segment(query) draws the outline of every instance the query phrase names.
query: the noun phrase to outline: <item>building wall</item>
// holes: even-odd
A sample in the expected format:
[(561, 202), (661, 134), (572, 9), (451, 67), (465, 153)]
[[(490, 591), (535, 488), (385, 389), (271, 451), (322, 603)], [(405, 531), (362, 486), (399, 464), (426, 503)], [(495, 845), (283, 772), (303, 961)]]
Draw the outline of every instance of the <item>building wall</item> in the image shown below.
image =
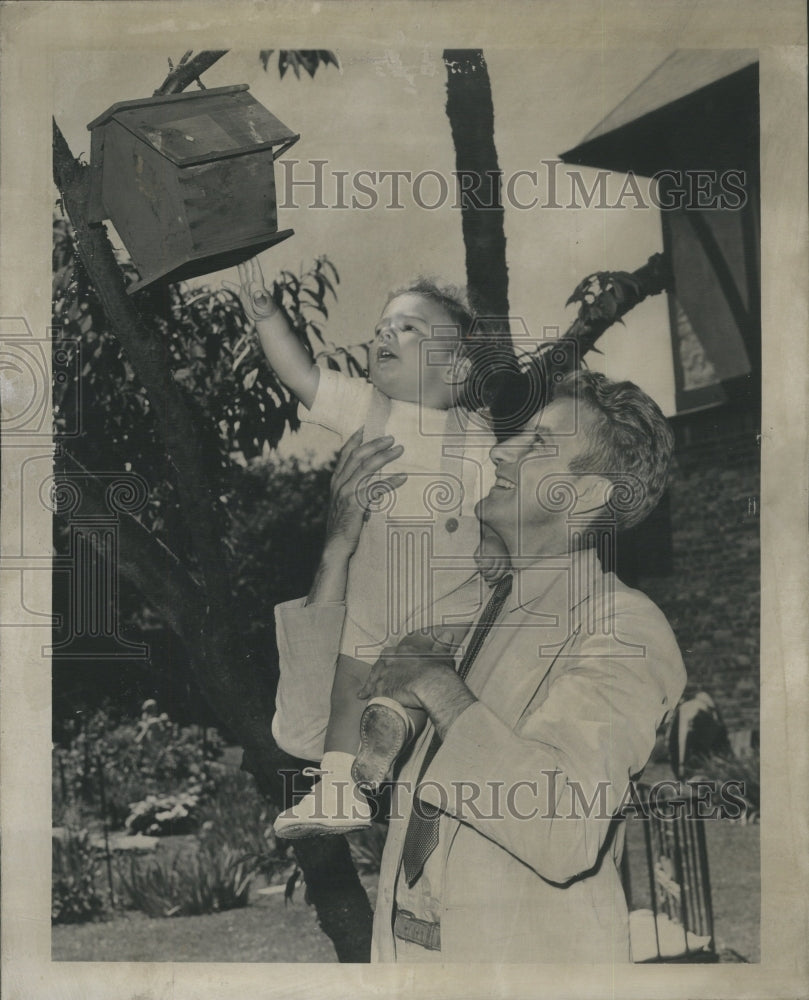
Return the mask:
[(676, 418), (672, 421), (677, 439), (677, 461), (669, 492), (672, 573), (658, 576), (641, 569), (635, 583), (659, 605), (669, 619), (680, 644), (689, 678), (686, 696), (703, 689), (713, 697), (729, 730), (759, 729), (759, 601), (760, 593), (758, 421), (754, 414), (739, 407), (726, 407)]

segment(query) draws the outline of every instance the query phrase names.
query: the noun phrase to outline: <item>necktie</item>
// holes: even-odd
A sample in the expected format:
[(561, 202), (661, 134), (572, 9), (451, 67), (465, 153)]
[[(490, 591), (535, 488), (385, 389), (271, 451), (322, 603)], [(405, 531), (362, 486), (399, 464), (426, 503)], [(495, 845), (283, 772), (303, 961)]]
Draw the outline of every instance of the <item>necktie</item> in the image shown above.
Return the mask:
[[(412, 887), (419, 877), (427, 860), (438, 844), (439, 832), (440, 809), (421, 801), (411, 813), (403, 848), (403, 867), (408, 886)], [(493, 624), (497, 619), (512, 588), (512, 576), (507, 575), (498, 582), (473, 632), (466, 650), (457, 671), (460, 678), (465, 679)], [(422, 763), (417, 784), (421, 781), (441, 744), (441, 739), (435, 731)]]

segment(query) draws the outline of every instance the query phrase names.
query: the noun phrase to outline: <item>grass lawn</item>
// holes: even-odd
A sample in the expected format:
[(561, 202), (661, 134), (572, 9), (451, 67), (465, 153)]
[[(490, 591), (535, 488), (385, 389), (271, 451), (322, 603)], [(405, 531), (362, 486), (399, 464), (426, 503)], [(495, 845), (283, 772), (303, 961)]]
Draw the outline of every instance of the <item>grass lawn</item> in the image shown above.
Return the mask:
[[(759, 825), (744, 826), (724, 820), (705, 821), (706, 838), (717, 951), (728, 953), (724, 956), (732, 961), (731, 952), (741, 957), (735, 960), (760, 961), (760, 876)], [(643, 824), (640, 820), (628, 819), (627, 824), (627, 845), (631, 874), (633, 908), (649, 907), (648, 876), (646, 870)]]
[[(302, 889), (298, 888), (292, 901), (284, 905), (283, 895), (253, 895), (249, 906), (219, 914), (178, 918), (149, 918), (139, 913), (125, 913), (110, 920), (77, 926), (55, 926), (52, 931), (52, 958), (56, 961), (322, 962), (336, 961), (332, 945), (318, 927), (314, 909), (304, 902)], [(706, 828), (717, 946), (728, 958), (731, 952), (751, 962), (760, 961), (759, 925), (760, 919), (759, 825), (743, 826), (725, 821), (706, 822)], [(644, 869), (645, 861), (641, 823), (629, 820), (627, 841), (633, 876)], [(365, 876), (363, 880), (373, 902), (376, 879)], [(642, 897), (642, 881), (635, 879), (633, 892)], [(638, 898), (636, 905), (643, 905), (644, 899)]]
[(128, 912), (111, 920), (76, 926), (56, 926), (52, 928), (52, 961), (242, 962), (336, 962), (332, 944), (318, 928), (314, 908), (304, 903), (302, 890), (298, 888), (292, 901), (285, 905), (282, 894), (271, 896), (255, 895), (249, 906), (217, 914), (169, 918), (150, 918), (141, 913)]
[(751, 962), (760, 962), (760, 846), (758, 825), (746, 827), (731, 823), (719, 821), (706, 824), (707, 845), (712, 886), (715, 932), (718, 950), (732, 949)]

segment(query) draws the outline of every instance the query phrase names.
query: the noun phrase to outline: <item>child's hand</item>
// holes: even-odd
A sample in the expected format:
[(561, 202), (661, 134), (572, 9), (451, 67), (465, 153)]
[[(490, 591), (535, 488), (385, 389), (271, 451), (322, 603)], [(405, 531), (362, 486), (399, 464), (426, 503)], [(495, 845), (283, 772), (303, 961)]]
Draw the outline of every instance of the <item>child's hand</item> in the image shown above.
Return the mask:
[(279, 309), (265, 285), (263, 275), (257, 258), (253, 258), (237, 266), (240, 280), (240, 287), (228, 281), (223, 282), (224, 287), (238, 295), (248, 317), (254, 322), (272, 317)]
[(480, 572), (484, 579), (489, 585), (493, 585), (505, 575), (510, 569), (510, 557), (502, 540), (499, 535), (486, 526), (483, 526), (481, 541), (475, 553), (475, 559)]

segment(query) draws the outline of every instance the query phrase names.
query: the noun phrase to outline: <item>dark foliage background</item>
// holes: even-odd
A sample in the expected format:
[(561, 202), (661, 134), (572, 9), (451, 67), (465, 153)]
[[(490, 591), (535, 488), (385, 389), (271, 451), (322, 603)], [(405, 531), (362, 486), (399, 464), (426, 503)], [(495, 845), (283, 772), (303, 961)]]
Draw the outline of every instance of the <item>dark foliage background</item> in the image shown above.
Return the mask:
[[(199, 417), (199, 433), (210, 436), (204, 489), (221, 502), (220, 529), (228, 553), (241, 628), (249, 656), (274, 680), (276, 671), (273, 605), (308, 591), (323, 537), (331, 464), (316, 468), (304, 460), (269, 457), (286, 428), (298, 428), (297, 404), (267, 366), (237, 301), (227, 292), (209, 288), (192, 290), (183, 284), (144, 290), (138, 297), (139, 308), (159, 324), (165, 345), (165, 363)], [(82, 433), (62, 440), (73, 458), (94, 472), (135, 472), (148, 483), (148, 500), (138, 519), (194, 572), (195, 565), (186, 522), (180, 511), (173, 472), (157, 431), (147, 395), (108, 325), (96, 293), (75, 254), (70, 226), (62, 217), (54, 219), (53, 321), (61, 344), (79, 355), (75, 379), (53, 385), (56, 433), (78, 424)], [(194, 682), (183, 645), (138, 591), (123, 579), (119, 580), (121, 636), (148, 645), (147, 658), (123, 659), (53, 658), (54, 736), (61, 739), (67, 722), (108, 703), (135, 715), (145, 698), (155, 698), (180, 722), (219, 723)], [(335, 295), (339, 278), (333, 265), (322, 257), (301, 275), (281, 271), (272, 289), (310, 353), (325, 345), (318, 321), (328, 315), (327, 297)], [(65, 636), (73, 582), (68, 573), (54, 573), (53, 608), (64, 624), (54, 632), (55, 643)], [(68, 556), (69, 534), (65, 521), (54, 518), (54, 554)], [(341, 351), (329, 363), (357, 374), (360, 361)], [(118, 261), (128, 279), (136, 274), (126, 256)]]

